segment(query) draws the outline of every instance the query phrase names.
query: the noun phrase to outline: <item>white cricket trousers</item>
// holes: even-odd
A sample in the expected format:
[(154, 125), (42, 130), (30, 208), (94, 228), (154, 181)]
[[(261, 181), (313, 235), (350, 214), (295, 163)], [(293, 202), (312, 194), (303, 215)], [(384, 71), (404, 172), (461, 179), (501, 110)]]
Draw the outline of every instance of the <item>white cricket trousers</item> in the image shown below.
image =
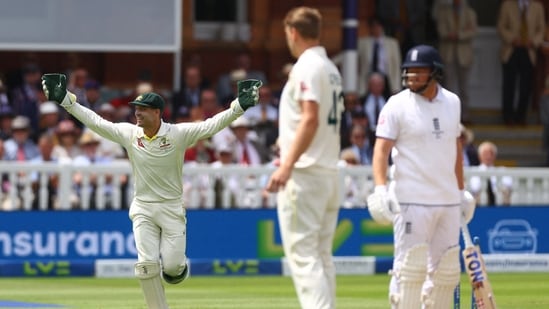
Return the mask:
[(167, 205), (161, 204), (142, 206), (132, 203), (130, 210), (130, 219), (132, 220), (133, 230), (139, 262), (148, 261), (158, 261), (161, 257), (163, 272), (171, 276), (176, 276), (181, 274), (186, 264), (186, 214), (183, 205)]
[(336, 276), (332, 256), (332, 245), (338, 217), (339, 205), (339, 181), (337, 171), (314, 168), (306, 169), (294, 169), (291, 177), (283, 190), (279, 191), (277, 198), (278, 205), (277, 212), (285, 256), (289, 266), (297, 295), (302, 309), (335, 309), (336, 287)]
[[(413, 247), (419, 244), (428, 244), (427, 276), (422, 288), (422, 293), (428, 293), (433, 287), (432, 275), (436, 269), (441, 258), (448, 249), (459, 245), (460, 220), (461, 210), (460, 205), (450, 206), (429, 206), (401, 204), (401, 213), (395, 217), (394, 224), (394, 244), (395, 248), (394, 253), (393, 270), (396, 272), (400, 271), (407, 252)], [(390, 293), (398, 293), (399, 289), (399, 284), (393, 275), (390, 285)]]

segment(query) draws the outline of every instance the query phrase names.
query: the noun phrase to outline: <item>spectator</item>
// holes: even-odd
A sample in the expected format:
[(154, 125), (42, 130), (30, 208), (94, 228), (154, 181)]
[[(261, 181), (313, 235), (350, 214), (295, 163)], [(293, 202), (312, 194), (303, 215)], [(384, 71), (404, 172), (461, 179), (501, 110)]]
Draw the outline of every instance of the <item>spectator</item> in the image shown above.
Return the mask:
[(340, 129), (340, 145), (341, 149), (345, 148), (350, 146), (350, 134), (353, 123), (353, 115), (357, 112), (362, 111), (362, 107), (360, 104), (359, 98), (357, 92), (348, 92), (344, 94), (344, 110), (342, 111)]
[(11, 99), (10, 101), (15, 115), (19, 115), (26, 116), (30, 123), (30, 129), (35, 133), (39, 132), (39, 104), (44, 101), (46, 101), (41, 88), (41, 69), (35, 64), (27, 64), (23, 69), (23, 83), (19, 86), (13, 89), (11, 93)]
[(76, 126), (72, 120), (66, 119), (59, 123), (56, 129), (56, 135), (58, 143), (55, 146), (53, 150), (52, 157), (59, 162), (71, 162), (77, 156), (83, 154), (77, 142), (80, 135), (80, 129)]
[[(115, 159), (111, 156), (103, 156), (98, 152), (101, 141), (96, 133), (88, 129), (80, 137), (78, 143), (82, 153), (74, 158), (73, 162), (75, 166), (88, 166), (96, 164), (102, 165), (111, 163)], [(81, 207), (85, 205), (91, 209), (97, 209), (96, 201), (98, 197), (97, 193), (99, 181), (97, 175), (93, 173), (89, 176), (89, 183), (84, 182), (84, 177), (82, 173), (76, 172), (73, 176), (73, 182), (76, 194)], [(107, 208), (112, 208), (114, 187), (113, 182), (113, 176), (108, 174), (101, 188), (101, 198), (105, 199), (105, 204)], [(122, 175), (118, 183), (122, 186), (127, 182), (127, 175)], [(86, 196), (89, 201), (82, 201)]]
[[(345, 208), (357, 208), (355, 207), (365, 208), (367, 203), (367, 199), (368, 193), (367, 186), (361, 186), (356, 180), (353, 176), (347, 175), (343, 179), (344, 185), (341, 187), (345, 189), (343, 193), (344, 194), (342, 207)], [(359, 158), (353, 149), (348, 148), (341, 151), (340, 158), (339, 167), (348, 167), (359, 166), (360, 162)]]
[(209, 140), (205, 139), (197, 141), (195, 145), (186, 149), (184, 156), (184, 162), (188, 163), (193, 162), (199, 164), (207, 164), (215, 162), (215, 151), (211, 148), (211, 144)]
[[(470, 192), (475, 196), (478, 205), (483, 205), (491, 207), (498, 205), (510, 205), (511, 201), (511, 196), (513, 183), (513, 179), (509, 176), (505, 176), (498, 180), (497, 176), (492, 176), (486, 179), (485, 185), (479, 176), (472, 176), (469, 181)], [(483, 141), (478, 148), (478, 152), (480, 161), (479, 170), (492, 170), (496, 168), (495, 164), (497, 157), (497, 148), (495, 144), (488, 141)], [(482, 190), (486, 190), (484, 195)], [(486, 195), (486, 198), (481, 198)]]
[[(100, 156), (111, 157), (118, 159), (127, 159), (126, 152), (124, 148), (119, 144), (112, 141), (99, 135), (97, 137), (100, 141), (99, 147), (97, 151)], [(116, 112), (113, 106), (109, 103), (102, 103), (96, 111), (98, 114), (106, 120), (112, 122), (117, 122), (116, 117)], [(86, 128), (85, 131), (89, 129)]]
[[(216, 175), (214, 179), (214, 188), (215, 196), (214, 207), (217, 209), (221, 209), (232, 208), (236, 206), (236, 197), (238, 194), (238, 190), (241, 188), (238, 177), (234, 175), (227, 175), (226, 173)], [(229, 166), (235, 163), (234, 150), (229, 144), (221, 144), (216, 149), (216, 156), (217, 160), (211, 164), (211, 168), (220, 168), (224, 166)]]
[(88, 103), (89, 107), (95, 111), (97, 111), (99, 108), (104, 102), (104, 101), (101, 94), (101, 86), (99, 82), (93, 79), (89, 79), (85, 82), (84, 87), (86, 100)]
[(193, 121), (198, 120), (204, 120), (212, 117), (218, 113), (222, 110), (222, 108), (219, 103), (217, 95), (213, 89), (205, 89), (201, 92), (200, 99), (200, 103), (198, 107), (193, 107), (191, 110), (191, 117)]
[(368, 80), (368, 91), (363, 101), (364, 105), (363, 109), (367, 116), (369, 125), (368, 129), (372, 132), (375, 132), (378, 121), (379, 114), (381, 110), (385, 104), (387, 98), (383, 94), (385, 88), (385, 81), (382, 75), (378, 73), (372, 73)]
[(7, 93), (7, 88), (4, 84), (4, 83), (1, 78), (0, 81), (0, 106), (10, 105), (9, 104), (9, 99)]
[(355, 110), (352, 114), (352, 126), (354, 126), (358, 125), (366, 129), (368, 135), (372, 135), (372, 133), (369, 129), (370, 125), (369, 126), (369, 121), (365, 111), (361, 109), (357, 110)]
[[(231, 123), (230, 127), (235, 137), (232, 147), (234, 151), (234, 156), (236, 163), (245, 166), (258, 166), (269, 161), (269, 154), (268, 149), (264, 147), (251, 137), (255, 135), (250, 132), (251, 122), (244, 116), (242, 116)], [(238, 207), (247, 208), (253, 208), (262, 207), (263, 203), (262, 199), (260, 182), (255, 175), (241, 175), (240, 180), (240, 186), (236, 196), (236, 203)]]
[[(87, 107), (91, 107), (87, 99), (87, 92), (85, 86), (88, 79), (88, 71), (84, 68), (79, 67), (73, 70), (68, 74), (68, 78), (69, 78), (67, 86), (68, 89), (77, 96), (77, 100), (82, 101), (82, 104)], [(77, 119), (62, 109), (61, 112), (61, 119), (70, 119), (80, 130), (84, 129), (84, 125)]]
[(252, 64), (250, 55), (246, 52), (242, 52), (237, 55), (235, 62), (235, 67), (228, 73), (222, 74), (219, 78), (217, 82), (217, 94), (218, 98), (223, 99), (227, 98), (233, 93), (234, 93), (232, 84), (234, 79), (231, 76), (235, 71), (240, 70), (244, 72), (244, 75), (239, 79), (256, 79), (261, 80), (265, 85), (268, 82), (265, 73), (261, 71), (252, 69)]
[(203, 89), (206, 89), (202, 79), (202, 74), (201, 70), (199, 66), (191, 65), (186, 68), (185, 71), (184, 81), (182, 89), (174, 93), (172, 97), (172, 120), (176, 122), (177, 113), (182, 109), (190, 110), (191, 108), (199, 106), (200, 102), (200, 96)]
[(439, 46), (440, 54), (445, 66), (445, 78), (443, 82), (445, 87), (460, 96), (462, 109), (461, 110), (462, 122), (469, 122), (469, 74), (473, 61), (473, 50), (472, 43), (477, 31), (477, 17), (475, 12), (469, 5), (467, 0), (453, 0), (440, 4), (435, 12), (435, 18), (440, 42)]
[[(57, 194), (59, 182), (59, 177), (57, 173), (46, 174), (47, 179), (46, 191), (43, 191), (41, 187), (41, 174), (34, 172), (30, 175), (34, 197), (32, 207), (33, 210), (51, 210), (59, 208), (57, 198)], [(47, 132), (41, 134), (38, 140), (38, 147), (41, 154), (34, 158), (29, 163), (36, 164), (40, 164), (48, 162), (56, 162), (56, 160), (52, 157), (53, 149), (55, 145), (55, 138), (53, 134)]]
[(12, 121), (15, 115), (14, 114), (13, 110), (10, 105), (4, 104), (0, 104), (0, 139), (2, 140), (6, 140), (12, 136), (11, 131)]
[(368, 133), (369, 132), (367, 128), (357, 124), (352, 127), (351, 134), (351, 146), (343, 149), (341, 153), (346, 152), (352, 151), (355, 155), (358, 160), (358, 164), (363, 165), (372, 165), (373, 147), (373, 143)]
[[(369, 31), (369, 35), (365, 37), (359, 38), (357, 50), (359, 66), (358, 71), (358, 92), (361, 97), (365, 96), (367, 92), (368, 80), (372, 73), (378, 73), (382, 75), (386, 86), (383, 90), (383, 96), (387, 98), (401, 89), (401, 71), (400, 67), (402, 58), (398, 41), (392, 37), (386, 36), (382, 24), (378, 18), (374, 17), (368, 20)], [(343, 60), (343, 54), (340, 53), (332, 59), (337, 65), (341, 65)]]
[(275, 89), (273, 95), (276, 99), (277, 106), (277, 110), (279, 106), (278, 106), (284, 84), (287, 82), (289, 75), (293, 67), (293, 63), (285, 63), (282, 67), (277, 75), (278, 75), (278, 84)]
[[(130, 93), (127, 93), (121, 96), (116, 97), (109, 102), (116, 110), (116, 117), (117, 122), (126, 122), (135, 123), (134, 118), (131, 107), (129, 106), (129, 102), (139, 95), (144, 93), (153, 92), (154, 88), (153, 84), (148, 81), (142, 80), (140, 78)], [(166, 112), (168, 109), (165, 109)]]
[(267, 162), (269, 159), (268, 149), (258, 143), (256, 139), (251, 138), (255, 136), (254, 132), (250, 132), (251, 126), (251, 121), (244, 116), (242, 116), (231, 123), (230, 127), (235, 137), (233, 149), (234, 149), (236, 162), (243, 165), (249, 165), (256, 166)]
[(13, 119), (11, 129), (12, 133), (12, 137), (4, 142), (4, 160), (13, 161), (27, 161), (36, 157), (40, 154), (39, 150), (35, 142), (30, 139), (32, 129), (29, 118), (25, 116), (17, 116)]
[(263, 147), (269, 148), (275, 142), (278, 135), (278, 110), (275, 106), (277, 105), (276, 101), (272, 94), (271, 88), (267, 85), (263, 85), (259, 90), (259, 101), (257, 105), (248, 109), (244, 115), (252, 123), (254, 131), (257, 133), (259, 142)]
[(237, 92), (237, 83), (238, 81), (246, 79), (246, 71), (243, 69), (236, 69), (232, 71), (231, 70), (229, 77), (230, 85), (229, 83), (230, 89), (229, 94), (223, 97), (217, 95), (220, 100), (221, 105), (224, 107), (228, 106), (229, 103), (230, 105), (231, 100)]
[(384, 0), (382, 1), (376, 1), (376, 15), (380, 20), (387, 35), (394, 37), (398, 40), (401, 55), (405, 55), (407, 51), (416, 45), (426, 42), (426, 26), (428, 13), (426, 14), (428, 8), (426, 0)]
[(39, 110), (40, 114), (39, 125), (39, 137), (46, 133), (50, 134), (54, 134), (60, 119), (60, 112), (58, 107), (56, 103), (51, 101), (47, 101), (40, 104)]
[(463, 159), (463, 166), (465, 167), (472, 166), (476, 166), (480, 164), (477, 150), (473, 143), (474, 139), (474, 134), (471, 130), (467, 128), (461, 123), (460, 128), (461, 134), (460, 139), (462, 143)]
[[(12, 126), (12, 137), (4, 142), (4, 160), (22, 162), (26, 162), (36, 157), (40, 154), (38, 147), (30, 137), (31, 133), (31, 128), (29, 119), (25, 116), (17, 116), (13, 119)], [(4, 206), (11, 210), (19, 209), (21, 207), (23, 199), (26, 193), (31, 193), (31, 189), (29, 185), (29, 179), (27, 174), (23, 172), (18, 172), (18, 183), (4, 183), (9, 186), (5, 188), (7, 192), (11, 188), (17, 190), (17, 200), (15, 201), (9, 200)]]
[[(9, 200), (8, 193), (9, 187), (10, 187), (8, 174), (2, 173), (0, 173), (0, 192), (2, 193), (0, 199), (0, 210), (12, 209), (11, 208), (11, 204)], [(5, 152), (4, 147), (4, 140), (0, 138), (0, 161), (3, 161), (4, 159)]]
[(86, 90), (85, 86), (88, 79), (88, 71), (84, 68), (77, 68), (71, 72), (68, 77), (69, 78), (67, 86), (67, 89), (76, 95), (78, 102), (87, 107), (90, 107), (86, 94)]
[[(545, 32), (545, 24), (544, 9), (540, 2), (525, 0), (506, 0), (502, 2), (497, 21), (497, 28), (502, 41), (501, 56), (503, 74), (502, 91), (502, 105), (503, 119), (506, 125), (526, 125), (526, 119), (531, 98), (534, 68), (537, 58), (537, 48), (543, 43)], [(515, 105), (515, 97), (518, 97), (518, 103)], [(518, 88), (515, 86), (518, 81)]]
[(191, 110), (185, 106), (181, 106), (178, 111), (174, 111), (174, 115), (175, 117), (174, 122), (177, 123), (185, 122), (189, 122), (193, 121), (192, 117), (191, 116)]

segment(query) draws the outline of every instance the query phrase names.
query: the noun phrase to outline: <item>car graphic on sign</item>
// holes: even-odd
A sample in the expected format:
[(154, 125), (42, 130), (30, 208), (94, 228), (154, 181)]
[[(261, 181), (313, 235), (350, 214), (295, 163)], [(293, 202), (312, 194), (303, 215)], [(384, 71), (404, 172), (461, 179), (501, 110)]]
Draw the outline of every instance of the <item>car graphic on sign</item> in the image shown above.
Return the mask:
[(505, 219), (497, 222), (493, 229), (488, 230), (489, 242), (489, 249), (491, 253), (535, 253), (537, 249), (537, 230), (531, 227), (528, 221), (520, 219)]

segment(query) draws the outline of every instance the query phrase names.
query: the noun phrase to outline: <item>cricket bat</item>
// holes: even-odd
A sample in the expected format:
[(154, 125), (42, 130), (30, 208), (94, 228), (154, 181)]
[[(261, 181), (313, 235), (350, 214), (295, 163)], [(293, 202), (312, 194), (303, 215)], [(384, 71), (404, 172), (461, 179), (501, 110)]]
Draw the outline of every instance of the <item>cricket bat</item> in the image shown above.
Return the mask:
[(472, 286), (472, 292), (475, 298), (476, 308), (481, 309), (497, 309), (494, 294), (486, 272), (485, 265), (480, 249), (479, 245), (474, 245), (466, 223), (462, 221), (462, 226), (461, 226), (465, 247), (462, 254), (464, 260), (465, 268)]

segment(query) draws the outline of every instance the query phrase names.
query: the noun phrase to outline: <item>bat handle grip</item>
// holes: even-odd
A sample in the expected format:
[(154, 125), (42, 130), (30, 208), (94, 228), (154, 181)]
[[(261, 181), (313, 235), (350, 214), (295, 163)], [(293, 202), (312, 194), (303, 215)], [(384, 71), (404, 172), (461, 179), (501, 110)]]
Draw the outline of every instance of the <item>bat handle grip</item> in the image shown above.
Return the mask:
[(473, 247), (473, 243), (468, 227), (467, 223), (462, 220), (461, 224), (461, 228), (464, 241), (465, 248), (472, 247)]

